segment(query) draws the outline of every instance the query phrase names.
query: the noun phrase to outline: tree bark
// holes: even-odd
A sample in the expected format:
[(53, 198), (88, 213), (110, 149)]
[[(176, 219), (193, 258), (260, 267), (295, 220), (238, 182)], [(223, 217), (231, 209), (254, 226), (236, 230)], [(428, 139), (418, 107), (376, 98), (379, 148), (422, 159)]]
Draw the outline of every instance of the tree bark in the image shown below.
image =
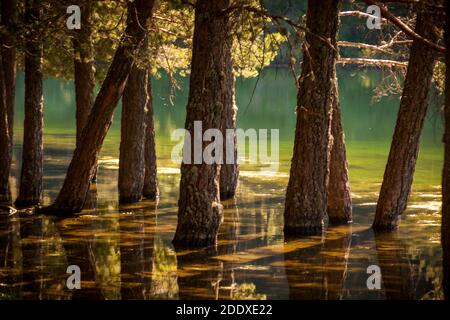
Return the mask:
[[(223, 126), (224, 140), (224, 150), (223, 148), (224, 163), (221, 167), (220, 178), (220, 199), (223, 200), (234, 198), (238, 182), (239, 170), (237, 147), (237, 139), (235, 134), (232, 141), (227, 142), (226, 138), (226, 129), (232, 129), (236, 132), (236, 127), (237, 107), (235, 101), (235, 79), (233, 73), (233, 68), (231, 54), (231, 50), (226, 58), (227, 62), (227, 70), (226, 74), (229, 79), (228, 94), (226, 94), (224, 104), (224, 122)], [(229, 164), (227, 160), (227, 151), (233, 155), (234, 163)], [(232, 143), (233, 147), (231, 150), (231, 144)]]
[(19, 195), (15, 202), (15, 206), (22, 207), (36, 205), (40, 203), (42, 192), (43, 158), (43, 46), (38, 25), (41, 18), (41, 0), (26, 0), (25, 21), (30, 27), (30, 33), (26, 42), (25, 65), (25, 108), (24, 131), (22, 153), (22, 165)]
[[(141, 201), (144, 184), (145, 170), (144, 147), (145, 149), (146, 123), (146, 107), (148, 103), (148, 69), (146, 65), (142, 63), (135, 63), (131, 71), (123, 94), (122, 105), (121, 132), (120, 154), (119, 167), (119, 199), (120, 203), (132, 203)], [(145, 41), (140, 51), (138, 59), (143, 59), (147, 52), (146, 47), (149, 42)]]
[(3, 62), (4, 82), (6, 93), (6, 103), (8, 115), (9, 131), (11, 142), (11, 149), (13, 142), (14, 106), (16, 74), (16, 63), (15, 32), (18, 16), (18, 7), (17, 0), (2, 0), (1, 5), (2, 18), (1, 25), (5, 27), (6, 31), (0, 42), (1, 46), (1, 53)]
[[(314, 30), (314, 34), (307, 33), (303, 51), (302, 73), (298, 82), (299, 86), (297, 100), (297, 120), (294, 149), (285, 203), (284, 220), (284, 228), (285, 236), (322, 233), (323, 220), (327, 207), (327, 179), (328, 173), (330, 129), (329, 121), (331, 109), (335, 63), (337, 59), (337, 38), (341, 1), (328, 0), (320, 1), (308, 0), (307, 23), (308, 30)], [(323, 39), (329, 39), (329, 43)]]
[(147, 91), (148, 97), (146, 109), (147, 110), (146, 115), (145, 143), (145, 148), (144, 152), (145, 158), (145, 172), (143, 192), (143, 196), (148, 199), (155, 200), (158, 198), (159, 194), (157, 178), (157, 162), (156, 153), (155, 136), (154, 119), (153, 104), (152, 95), (151, 76), (148, 74)]
[[(399, 217), (406, 208), (411, 188), (419, 147), (421, 134), (428, 105), (428, 93), (432, 82), (436, 53), (428, 48), (426, 44), (415, 40), (411, 48), (409, 63), (395, 129), (378, 201), (373, 226), (374, 230), (391, 230), (397, 228)], [(419, 11), (416, 26), (416, 33), (434, 41), (438, 41), (438, 35), (434, 21), (423, 11)]]
[(327, 212), (330, 224), (346, 224), (352, 222), (352, 204), (348, 174), (348, 165), (346, 155), (345, 138), (342, 125), (338, 88), (338, 82), (336, 77), (334, 77), (333, 83), (332, 102), (331, 129), (331, 146), (330, 155), (329, 172), (327, 208)]
[[(222, 130), (225, 103), (229, 94), (229, 85), (227, 73), (227, 59), (228, 53), (231, 49), (232, 39), (229, 30), (229, 16), (219, 11), (226, 9), (230, 4), (229, 0), (210, 1), (206, 0), (200, 0), (196, 2), (195, 17), (195, 23), (191, 69), (190, 87), (185, 128), (190, 132), (191, 148), (189, 155), (193, 161), (195, 152), (194, 141), (194, 121), (202, 121), (202, 133), (211, 128)], [(173, 242), (175, 246), (208, 246), (215, 243), (222, 216), (222, 206), (220, 202), (220, 190), (219, 186), (220, 172), (220, 163), (207, 164), (202, 160), (201, 164), (188, 164), (183, 162), (181, 166), (180, 197), (179, 196), (178, 224)], [(203, 142), (199, 151), (203, 152), (208, 143)], [(184, 148), (184, 158), (188, 150)]]
[(136, 54), (142, 44), (145, 37), (152, 12), (158, 0), (136, 0), (128, 2), (129, 18), (127, 22), (127, 26), (107, 75), (97, 96), (87, 122), (80, 139), (80, 146), (75, 149), (63, 186), (53, 205), (43, 210), (43, 212), (70, 213), (81, 211), (94, 173), (99, 153), (106, 134), (111, 124), (114, 112), (126, 84), (128, 76), (134, 64)]
[(9, 133), (8, 110), (7, 111), (5, 80), (3, 69), (3, 62), (2, 55), (0, 55), (0, 148), (3, 152), (0, 152), (0, 204), (10, 204), (11, 200), (11, 197), (9, 185), (9, 177), (11, 165), (11, 137)]
[[(76, 145), (79, 147), (82, 131), (87, 122), (91, 110), (94, 102), (95, 78), (94, 53), (92, 34), (91, 15), (92, 17), (92, 1), (77, 1), (81, 9), (81, 29), (74, 31), (73, 43), (74, 51), (74, 73), (76, 100)], [(96, 174), (95, 172), (93, 179), (95, 182), (96, 178)]]
[[(450, 78), (450, 50), (447, 49), (445, 58), (446, 64), (446, 74), (445, 97), (444, 118), (445, 122), (444, 129), (444, 135), (443, 139), (445, 151), (444, 152), (444, 163), (442, 183), (442, 200), (443, 198), (442, 209), (441, 238), (443, 253), (443, 286), (444, 296), (446, 299), (450, 299), (450, 81), (448, 81)], [(447, 0), (446, 5), (446, 16), (445, 37), (446, 47), (450, 49), (450, 5)]]

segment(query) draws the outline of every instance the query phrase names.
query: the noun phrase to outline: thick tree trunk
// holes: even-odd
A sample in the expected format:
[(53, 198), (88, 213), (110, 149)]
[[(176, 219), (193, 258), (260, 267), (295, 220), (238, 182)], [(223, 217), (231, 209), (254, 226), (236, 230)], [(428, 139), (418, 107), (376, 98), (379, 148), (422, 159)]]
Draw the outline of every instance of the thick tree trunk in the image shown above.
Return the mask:
[[(231, 47), (232, 39), (229, 30), (229, 17), (219, 11), (227, 8), (230, 4), (229, 0), (210, 1), (206, 0), (200, 0), (196, 2), (195, 23), (191, 69), (190, 88), (185, 127), (190, 133), (191, 141), (191, 150), (184, 149), (184, 158), (187, 152), (193, 162), (195, 152), (198, 158), (210, 142), (202, 143), (201, 149), (197, 151), (194, 145), (194, 121), (201, 121), (202, 127), (202, 133), (211, 128), (222, 130), (225, 103), (229, 94), (229, 82), (227, 58)], [(180, 196), (179, 200), (178, 223), (176, 232), (173, 242), (175, 246), (207, 246), (215, 243), (222, 216), (222, 206), (220, 202), (219, 184), (220, 174), (220, 164), (207, 164), (202, 160), (202, 164), (189, 164), (183, 162), (181, 166)]]
[[(224, 138), (224, 150), (223, 148), (224, 163), (221, 167), (220, 178), (220, 199), (223, 200), (234, 198), (238, 182), (239, 170), (237, 148), (237, 139), (235, 135), (232, 141), (228, 141)], [(226, 73), (229, 78), (228, 94), (225, 96), (224, 109), (225, 114), (224, 116), (223, 133), (226, 138), (226, 129), (231, 129), (236, 130), (237, 107), (235, 101), (235, 81), (232, 68), (233, 68), (231, 55), (231, 51), (226, 53), (230, 56), (226, 56), (227, 62), (227, 71)], [(234, 163), (229, 164), (230, 161), (226, 159), (231, 157), (232, 156)], [(227, 152), (231, 155), (230, 156), (226, 154)], [(234, 148), (230, 148), (233, 144)]]
[[(337, 58), (337, 35), (339, 23), (339, 13), (342, 1), (328, 0), (320, 1), (308, 0), (307, 28), (315, 34), (307, 33), (304, 48), (303, 60), (297, 100), (297, 120), (294, 149), (288, 186), (286, 196), (284, 218), (284, 231), (286, 236), (305, 234), (318, 233), (322, 232), (323, 219), (326, 213), (327, 205), (327, 182), (329, 155), (330, 127), (329, 123), (333, 92), (334, 69)], [(329, 39), (329, 44), (323, 39)]]
[[(395, 130), (381, 188), (376, 210), (376, 214), (373, 226), (374, 230), (391, 230), (397, 228), (399, 217), (406, 208), (407, 202), (410, 192), (420, 143), (420, 139), (428, 104), (428, 94), (432, 81), (435, 62), (435, 53), (420, 42), (416, 41), (412, 43), (408, 67)], [(433, 20), (423, 12), (419, 12), (416, 24), (416, 33), (437, 42), (438, 36)]]
[[(87, 121), (94, 102), (95, 78), (94, 53), (92, 35), (92, 27), (91, 23), (92, 9), (92, 0), (78, 2), (81, 9), (81, 29), (74, 31), (73, 43), (74, 51), (74, 74), (76, 98), (76, 145), (79, 145), (82, 131)], [(94, 182), (96, 179), (96, 171), (93, 177)]]
[(11, 165), (11, 145), (12, 141), (9, 132), (9, 127), (7, 107), (6, 98), (5, 79), (3, 69), (3, 62), (2, 55), (0, 55), (0, 149), (2, 150), (0, 153), (0, 204), (10, 204), (11, 201), (9, 185), (9, 177)]
[(1, 5), (2, 18), (1, 25), (6, 28), (6, 32), (0, 42), (2, 47), (1, 52), (3, 63), (5, 89), (6, 91), (6, 103), (8, 115), (9, 129), (9, 133), (11, 141), (11, 149), (13, 141), (14, 107), (15, 91), (16, 73), (16, 64), (15, 31), (18, 15), (18, 7), (17, 0), (2, 0)]
[(43, 46), (40, 37), (40, 32), (36, 26), (36, 22), (39, 22), (41, 13), (41, 4), (40, 0), (27, 0), (26, 5), (25, 20), (28, 25), (34, 24), (26, 41), (25, 68), (25, 110), (24, 131), (22, 153), (22, 165), (19, 195), (15, 202), (16, 206), (25, 206), (38, 205), (41, 199), (42, 189), (43, 161), (43, 54)]
[(147, 91), (148, 97), (146, 111), (145, 147), (144, 153), (145, 157), (145, 174), (143, 192), (143, 196), (148, 199), (155, 200), (158, 198), (159, 194), (157, 178), (157, 160), (156, 155), (155, 134), (154, 121), (153, 104), (152, 95), (151, 76), (148, 74)]
[(46, 212), (69, 213), (81, 211), (93, 175), (95, 171), (98, 155), (107, 132), (110, 126), (116, 106), (124, 90), (128, 76), (133, 66), (137, 52), (142, 44), (147, 33), (147, 27), (154, 7), (157, 1), (142, 0), (128, 1), (129, 18), (126, 29), (109, 70), (94, 104), (80, 139), (80, 146), (76, 148), (62, 188), (54, 204), (50, 207), (45, 209)]
[[(140, 201), (142, 197), (145, 173), (145, 160), (144, 158), (146, 118), (146, 107), (148, 103), (148, 71), (145, 64), (136, 62), (131, 71), (123, 95), (122, 104), (121, 135), (119, 169), (119, 201), (122, 203), (131, 203)], [(139, 60), (146, 54), (147, 41), (145, 41), (140, 51)]]
[[(446, 299), (450, 299), (450, 80), (450, 50), (447, 49), (445, 58), (446, 60), (446, 75), (445, 98), (444, 116), (445, 122), (444, 142), (445, 146), (443, 175), (442, 184), (442, 199), (443, 197), (442, 210), (441, 238), (443, 253), (443, 281), (444, 295)], [(446, 19), (445, 34), (446, 48), (450, 48), (450, 5), (447, 0), (446, 5)]]
[(352, 204), (348, 174), (348, 165), (346, 157), (345, 137), (343, 131), (340, 107), (337, 78), (335, 77), (333, 81), (332, 105), (331, 126), (331, 144), (329, 170), (327, 209), (330, 224), (345, 224), (352, 222)]

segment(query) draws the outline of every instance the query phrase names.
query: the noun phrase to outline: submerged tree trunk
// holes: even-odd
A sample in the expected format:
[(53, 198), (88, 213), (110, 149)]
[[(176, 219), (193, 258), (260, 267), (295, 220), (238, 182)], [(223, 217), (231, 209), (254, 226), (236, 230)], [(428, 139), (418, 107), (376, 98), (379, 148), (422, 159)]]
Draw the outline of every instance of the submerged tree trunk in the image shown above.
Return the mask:
[(147, 29), (153, 9), (158, 1), (137, 0), (128, 2), (129, 17), (126, 29), (101, 88), (93, 106), (86, 125), (82, 133), (79, 146), (75, 150), (62, 188), (54, 204), (43, 211), (62, 213), (80, 212), (83, 206), (96, 165), (100, 150), (107, 132), (111, 124), (114, 112), (126, 84), (128, 76), (135, 61), (135, 56), (141, 45), (147, 33)]
[(24, 131), (22, 153), (22, 164), (19, 195), (15, 203), (17, 207), (25, 206), (38, 205), (41, 199), (42, 189), (43, 161), (43, 58), (43, 49), (42, 40), (36, 23), (39, 23), (41, 12), (41, 0), (27, 0), (26, 5), (25, 20), (29, 27), (33, 25), (27, 38), (26, 44), (25, 63), (25, 110)]
[(237, 140), (236, 135), (230, 136), (228, 141), (226, 133), (227, 128), (236, 131), (236, 127), (237, 107), (235, 103), (235, 81), (232, 68), (233, 68), (231, 55), (231, 51), (227, 51), (227, 55), (226, 59), (227, 63), (227, 70), (226, 74), (229, 78), (228, 94), (225, 95), (224, 108), (224, 123), (223, 125), (224, 141), (223, 157), (224, 163), (221, 167), (220, 176), (220, 199), (223, 200), (234, 198), (238, 182), (239, 170), (237, 148)]
[(4, 77), (2, 55), (0, 55), (0, 149), (2, 150), (0, 153), (0, 204), (10, 204), (11, 201), (9, 185), (9, 177), (11, 165), (11, 138), (9, 132), (9, 128), (7, 107), (6, 98), (5, 81)]
[(9, 128), (9, 132), (11, 143), (11, 149), (13, 142), (14, 106), (16, 74), (16, 61), (15, 34), (14, 36), (18, 15), (18, 7), (17, 0), (2, 0), (1, 5), (2, 20), (1, 25), (5, 27), (6, 31), (0, 42), (1, 48), (1, 53), (3, 62), (4, 82), (6, 94), (6, 104), (8, 116)]
[(307, 28), (315, 34), (307, 33), (303, 56), (302, 73), (298, 83), (297, 120), (293, 155), (288, 186), (286, 196), (284, 216), (284, 231), (286, 236), (292, 235), (318, 233), (322, 232), (323, 219), (326, 213), (327, 205), (327, 186), (330, 126), (329, 122), (331, 109), (335, 63), (337, 59), (337, 35), (339, 23), (339, 13), (342, 1), (328, 0), (320, 1), (308, 0)]
[(147, 91), (148, 97), (146, 109), (146, 118), (145, 141), (144, 155), (145, 157), (145, 172), (143, 192), (143, 196), (148, 199), (154, 200), (158, 198), (159, 194), (157, 179), (157, 163), (156, 152), (155, 137), (154, 118), (151, 79), (151, 75), (148, 75), (147, 87)]
[[(445, 58), (446, 60), (446, 73), (444, 117), (445, 121), (444, 144), (445, 148), (444, 157), (444, 163), (442, 183), (442, 200), (443, 198), (442, 209), (441, 237), (443, 256), (443, 283), (444, 295), (446, 299), (450, 299), (450, 80), (450, 50), (447, 49)], [(446, 48), (450, 48), (450, 4), (446, 1), (446, 19), (445, 34)]]
[(147, 51), (146, 46), (149, 44), (145, 41), (140, 50), (137, 60), (131, 71), (123, 94), (122, 103), (121, 134), (119, 169), (119, 201), (122, 203), (133, 203), (141, 200), (144, 185), (145, 169), (144, 149), (145, 147), (146, 107), (148, 103), (148, 69), (146, 64), (138, 60), (144, 61)]
[[(76, 145), (79, 146), (82, 131), (87, 122), (91, 110), (94, 102), (95, 78), (94, 53), (93, 45), (91, 20), (92, 12), (92, 1), (90, 0), (79, 3), (81, 10), (81, 29), (74, 31), (73, 43), (74, 51), (74, 74), (76, 98)], [(93, 177), (93, 180), (96, 180), (96, 172)]]
[(331, 142), (329, 170), (329, 178), (327, 192), (328, 192), (327, 207), (327, 212), (330, 224), (344, 224), (352, 222), (352, 204), (348, 174), (348, 165), (346, 157), (345, 137), (343, 131), (340, 107), (337, 78), (334, 77), (333, 83), (332, 102), (331, 129)]
[[(173, 242), (176, 246), (207, 246), (215, 243), (222, 216), (222, 207), (219, 194), (220, 164), (215, 163), (207, 164), (203, 158), (203, 152), (209, 143), (202, 143), (201, 149), (194, 146), (194, 140), (199, 140), (194, 135), (194, 121), (201, 121), (202, 133), (211, 128), (222, 130), (225, 103), (229, 94), (229, 80), (227, 60), (228, 53), (231, 49), (231, 34), (229, 30), (229, 17), (220, 11), (229, 7), (231, 1), (227, 0), (210, 1), (206, 0), (200, 0), (196, 2), (195, 17), (195, 28), (194, 33), (189, 97), (185, 127), (190, 133), (190, 141), (185, 141), (184, 158), (190, 158), (192, 164), (182, 163), (181, 170), (180, 192), (177, 229)], [(201, 164), (195, 164), (194, 159), (202, 156)], [(217, 153), (222, 151), (222, 145), (220, 147), (214, 151)], [(190, 150), (186, 147), (189, 142), (191, 146)]]
[[(378, 201), (373, 226), (374, 230), (391, 230), (397, 228), (399, 217), (406, 208), (412, 184), (414, 171), (419, 149), (420, 139), (428, 104), (428, 94), (432, 80), (436, 54), (425, 45), (418, 41), (414, 41), (411, 48), (409, 63), (395, 129)], [(426, 38), (435, 41), (439, 40), (434, 20), (424, 12), (419, 12), (416, 24), (416, 32)]]

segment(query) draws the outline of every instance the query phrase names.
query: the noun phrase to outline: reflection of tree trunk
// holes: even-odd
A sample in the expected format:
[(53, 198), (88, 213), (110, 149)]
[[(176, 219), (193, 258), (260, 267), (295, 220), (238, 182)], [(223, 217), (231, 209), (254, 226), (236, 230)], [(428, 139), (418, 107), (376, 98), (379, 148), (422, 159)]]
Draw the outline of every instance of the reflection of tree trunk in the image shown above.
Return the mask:
[(131, 70), (123, 95), (122, 102), (121, 135), (120, 150), (119, 173), (119, 199), (121, 203), (133, 203), (141, 200), (144, 185), (145, 169), (145, 164), (144, 153), (145, 147), (146, 107), (149, 99), (148, 90), (148, 69), (146, 56), (147, 52), (148, 41), (146, 37), (142, 46), (138, 53), (137, 61)]
[[(231, 51), (232, 37), (229, 28), (229, 19), (227, 14), (219, 14), (221, 10), (226, 9), (230, 5), (230, 0), (220, 0), (214, 1), (200, 0), (196, 2), (195, 17), (195, 25), (193, 43), (189, 97), (185, 127), (190, 133), (191, 141), (191, 150), (184, 149), (184, 157), (190, 157), (193, 163), (202, 155), (205, 148), (209, 143), (203, 143), (199, 150), (194, 146), (200, 142), (193, 143), (196, 139), (197, 134), (194, 135), (194, 121), (201, 121), (202, 127), (202, 133), (209, 129), (221, 129), (223, 123), (224, 109), (224, 104), (229, 93), (228, 68), (228, 60), (229, 56), (226, 52)], [(215, 243), (221, 220), (222, 210), (219, 191), (220, 164), (206, 164), (202, 158), (201, 164), (191, 164), (181, 163), (181, 174), (178, 219), (177, 230), (173, 242), (175, 246), (207, 246)]]
[(152, 76), (148, 75), (148, 84), (147, 88), (148, 98), (147, 102), (145, 142), (144, 155), (145, 153), (145, 174), (143, 192), (143, 196), (148, 199), (154, 200), (158, 197), (159, 193), (157, 182), (157, 160), (156, 156), (155, 135), (154, 121), (153, 102), (152, 90), (151, 81), (151, 77)]
[(71, 294), (66, 285), (67, 276), (66, 272), (68, 264), (65, 250), (62, 244), (62, 240), (54, 223), (49, 217), (41, 217), (33, 217), (22, 220), (21, 227), (23, 262), (23, 277), (24, 281), (23, 292), (24, 297), (28, 299), (37, 299), (41, 300), (52, 299), (66, 299), (70, 298)]
[(330, 153), (329, 174), (329, 178), (327, 190), (328, 194), (327, 203), (327, 212), (330, 224), (345, 224), (352, 221), (352, 204), (348, 174), (348, 165), (346, 157), (346, 151), (344, 134), (342, 124), (338, 87), (338, 82), (335, 74), (333, 82), (331, 126), (331, 134), (332, 140)]
[(11, 204), (11, 196), (9, 184), (9, 178), (11, 166), (11, 147), (12, 143), (11, 138), (9, 131), (8, 115), (6, 99), (5, 80), (3, 69), (2, 57), (0, 54), (0, 149), (2, 150), (0, 153), (0, 204)]
[(117, 103), (123, 92), (128, 76), (135, 61), (135, 55), (141, 45), (146, 34), (152, 11), (157, 1), (137, 0), (128, 3), (129, 17), (125, 31), (112, 63), (95, 102), (86, 125), (82, 133), (80, 147), (75, 149), (73, 157), (68, 169), (64, 184), (54, 204), (45, 210), (60, 214), (64, 212), (80, 212), (83, 206), (95, 168), (100, 150), (107, 132), (110, 126)]
[[(412, 184), (416, 161), (418, 154), (420, 139), (428, 104), (428, 94), (432, 80), (436, 54), (425, 45), (418, 41), (414, 41), (411, 49), (407, 73), (406, 77), (395, 130), (381, 188), (376, 210), (376, 214), (373, 226), (375, 230), (389, 230), (397, 228), (399, 217), (406, 208)], [(439, 36), (435, 23), (426, 12), (419, 12), (416, 24), (416, 32), (434, 42), (438, 40)]]
[[(335, 64), (337, 57), (337, 52), (332, 46), (336, 47), (341, 1), (331, 0), (318, 1), (309, 0), (307, 14), (307, 29), (314, 30), (315, 36), (307, 32), (303, 52), (302, 73), (298, 81), (297, 112), (297, 121), (293, 155), (288, 186), (286, 194), (284, 217), (284, 229), (285, 235), (291, 235), (315, 233), (321, 233), (327, 205), (327, 185), (329, 145), (329, 124)], [(316, 36), (331, 40), (331, 45)]]
[[(445, 299), (450, 300), (450, 81), (446, 80), (446, 84), (445, 93), (446, 94), (445, 101), (444, 115), (445, 119), (445, 126), (444, 141), (445, 145), (442, 190), (442, 199), (443, 197), (442, 212), (441, 239), (443, 252), (443, 286)], [(445, 35), (446, 47), (450, 49), (450, 6), (447, 1), (446, 8), (447, 9), (446, 20)], [(446, 50), (446, 79), (450, 79), (450, 50)]]
[(381, 270), (382, 277), (386, 298), (390, 300), (398, 300), (415, 299), (415, 289), (413, 275), (413, 267), (407, 256), (406, 249), (398, 238), (396, 233), (375, 233), (375, 240), (379, 266)]
[(17, 299), (20, 297), (22, 285), (23, 262), (20, 229), (20, 219), (18, 214), (15, 215), (1, 218), (0, 221), (0, 246), (0, 268), (6, 269), (8, 276), (2, 279), (3, 284), (6, 284), (6, 288), (4, 285), (0, 288), (0, 297), (8, 299)]
[[(91, 0), (86, 1), (79, 1), (78, 0), (81, 9), (81, 29), (75, 30), (73, 39), (74, 55), (74, 71), (76, 99), (76, 143), (79, 147), (82, 131), (87, 122), (88, 117), (94, 102), (95, 76), (94, 55), (91, 20), (92, 8), (92, 4)], [(94, 175), (93, 180), (97, 179)]]
[(323, 247), (323, 251), (325, 255), (324, 262), (324, 269), (327, 287), (327, 294), (326, 299), (331, 300), (342, 300), (344, 297), (344, 288), (347, 275), (347, 270), (348, 260), (351, 248), (352, 230), (351, 225), (340, 239), (332, 241), (326, 241)]
[(43, 47), (40, 32), (35, 23), (39, 23), (41, 12), (41, 0), (26, 0), (25, 20), (29, 26), (33, 25), (27, 38), (26, 44), (25, 65), (25, 109), (24, 132), (22, 152), (22, 164), (19, 195), (15, 203), (18, 206), (29, 206), (39, 204), (42, 192), (43, 154), (43, 71)]

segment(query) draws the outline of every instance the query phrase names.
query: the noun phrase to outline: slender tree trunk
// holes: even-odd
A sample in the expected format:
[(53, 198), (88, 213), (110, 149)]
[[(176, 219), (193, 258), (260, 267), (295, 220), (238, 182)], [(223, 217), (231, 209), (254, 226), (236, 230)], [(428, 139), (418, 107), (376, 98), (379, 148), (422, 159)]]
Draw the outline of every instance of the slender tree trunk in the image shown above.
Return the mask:
[(145, 148), (144, 152), (145, 158), (145, 174), (143, 192), (143, 196), (148, 199), (155, 200), (158, 198), (159, 194), (157, 179), (157, 161), (156, 154), (155, 135), (154, 120), (153, 103), (152, 96), (151, 75), (148, 75), (147, 90), (148, 97), (146, 111), (147, 109), (146, 116), (145, 143)]
[(2, 46), (1, 53), (3, 60), (4, 79), (6, 94), (6, 103), (8, 115), (9, 129), (9, 133), (11, 141), (11, 149), (13, 141), (14, 107), (15, 91), (16, 73), (16, 61), (15, 34), (14, 36), (18, 15), (18, 7), (17, 0), (2, 0), (1, 5), (2, 18), (1, 25), (6, 28), (6, 32), (0, 42)]
[[(123, 94), (122, 105), (121, 132), (120, 154), (119, 167), (119, 199), (121, 203), (131, 203), (140, 201), (142, 197), (145, 173), (145, 160), (144, 158), (146, 118), (146, 107), (148, 103), (148, 69), (145, 63), (138, 61), (133, 67), (131, 71)], [(144, 41), (139, 54), (138, 60), (144, 59), (147, 52), (148, 41)]]
[[(329, 153), (330, 127), (329, 123), (333, 92), (334, 69), (337, 58), (337, 38), (341, 1), (329, 0), (320, 1), (308, 0), (307, 28), (315, 34), (307, 33), (303, 53), (302, 73), (299, 79), (299, 87), (297, 101), (297, 120), (294, 149), (288, 186), (286, 196), (284, 218), (284, 231), (286, 236), (303, 234), (320, 233), (322, 229), (323, 221), (327, 208), (327, 184)], [(323, 39), (329, 39), (329, 44)]]
[(345, 224), (352, 222), (352, 204), (349, 181), (348, 174), (348, 165), (346, 157), (345, 137), (343, 131), (340, 107), (337, 78), (335, 77), (333, 81), (332, 105), (331, 126), (331, 144), (329, 170), (327, 209), (330, 224)]
[[(446, 299), (450, 299), (450, 80), (450, 50), (447, 49), (445, 58), (446, 60), (446, 74), (445, 97), (444, 117), (445, 121), (444, 144), (445, 144), (444, 161), (442, 188), (442, 200), (443, 198), (442, 209), (441, 239), (443, 252), (443, 281), (444, 295)], [(445, 34), (446, 48), (450, 48), (450, 5), (447, 0), (446, 5), (446, 19)]]
[(16, 206), (25, 206), (38, 205), (41, 199), (42, 189), (43, 161), (43, 58), (43, 49), (42, 40), (36, 23), (39, 23), (41, 12), (41, 0), (27, 0), (26, 5), (25, 20), (28, 26), (33, 26), (26, 42), (25, 65), (25, 110), (24, 131), (22, 153), (22, 165), (19, 195), (15, 202)]
[(111, 124), (114, 112), (118, 102), (124, 90), (128, 76), (135, 62), (135, 56), (144, 41), (152, 12), (157, 2), (156, 0), (137, 0), (128, 2), (129, 17), (126, 29), (109, 70), (95, 101), (87, 122), (80, 139), (80, 146), (76, 148), (62, 188), (54, 204), (50, 207), (43, 210), (44, 212), (69, 213), (81, 211), (87, 194), (92, 177), (95, 171), (98, 155), (107, 132)]
[[(409, 62), (395, 130), (381, 188), (376, 210), (376, 214), (373, 226), (374, 230), (391, 230), (397, 228), (399, 217), (406, 208), (411, 188), (420, 143), (420, 139), (428, 104), (428, 94), (432, 81), (435, 62), (435, 53), (419, 41), (414, 41), (411, 48)], [(434, 41), (439, 39), (434, 21), (426, 13), (421, 11), (418, 15), (416, 25), (416, 33)]]
[[(73, 43), (74, 51), (74, 70), (76, 101), (76, 145), (79, 146), (82, 131), (87, 121), (94, 102), (95, 78), (94, 53), (92, 35), (92, 24), (91, 20), (92, 12), (92, 0), (86, 1), (79, 1), (78, 5), (80, 5), (81, 11), (81, 29), (74, 31)], [(96, 172), (92, 180), (96, 181)]]
[[(184, 156), (190, 157), (193, 163), (195, 156), (199, 157), (209, 143), (202, 143), (201, 150), (197, 151), (194, 145), (195, 138), (194, 133), (194, 121), (201, 121), (202, 127), (202, 133), (211, 128), (222, 130), (225, 103), (229, 94), (229, 80), (227, 60), (228, 53), (231, 49), (232, 38), (229, 29), (229, 17), (219, 11), (227, 8), (230, 4), (229, 0), (210, 1), (206, 0), (199, 0), (196, 4), (192, 59), (189, 97), (185, 127), (190, 133), (191, 147), (188, 151), (185, 143)], [(219, 184), (220, 174), (220, 163), (207, 164), (202, 160), (201, 164), (189, 164), (183, 162), (181, 166), (180, 196), (179, 200), (178, 223), (173, 243), (177, 246), (207, 246), (215, 243), (222, 216), (222, 206), (220, 202)]]
[(2, 150), (0, 153), (0, 204), (10, 204), (11, 200), (9, 185), (9, 177), (11, 165), (11, 137), (9, 133), (9, 127), (7, 107), (6, 99), (5, 80), (3, 69), (3, 62), (2, 55), (0, 55), (0, 149)]
[[(230, 135), (230, 141), (224, 139), (224, 150), (223, 148), (224, 163), (221, 167), (220, 178), (220, 199), (223, 200), (234, 198), (238, 182), (239, 168), (237, 156), (237, 139), (235, 134), (232, 138)], [(229, 77), (228, 93), (225, 97), (224, 110), (225, 114), (223, 127), (224, 137), (226, 137), (226, 129), (231, 129), (236, 130), (237, 107), (235, 101), (235, 80), (232, 69), (233, 67), (232, 63), (231, 52), (227, 52), (228, 56), (226, 57), (227, 61), (227, 74)], [(229, 164), (230, 161), (226, 159), (233, 159), (234, 163)]]

